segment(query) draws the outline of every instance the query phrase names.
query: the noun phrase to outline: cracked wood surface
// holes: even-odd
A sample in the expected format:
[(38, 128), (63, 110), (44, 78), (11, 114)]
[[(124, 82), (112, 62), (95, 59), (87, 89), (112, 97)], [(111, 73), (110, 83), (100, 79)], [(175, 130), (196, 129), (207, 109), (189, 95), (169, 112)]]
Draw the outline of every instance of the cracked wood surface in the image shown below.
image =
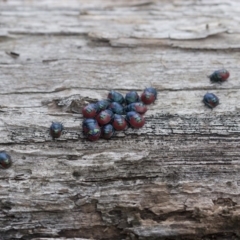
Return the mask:
[[(12, 0), (0, 2), (0, 109), (1, 149), (11, 153), (14, 165), (6, 170), (0, 169), (0, 240), (17, 239), (54, 240), (58, 239), (95, 240), (147, 240), (202, 239), (235, 240), (240, 238), (240, 162), (239, 151), (240, 115), (239, 42), (240, 4), (238, 0), (136, 1), (123, 0), (117, 2), (109, 0), (28, 1)], [(84, 139), (81, 130), (81, 107), (87, 103), (106, 98), (108, 91), (112, 89), (125, 93), (130, 90), (136, 90), (140, 93), (147, 86), (157, 87), (159, 97), (155, 104), (151, 105), (146, 115), (146, 124), (142, 129), (119, 132), (111, 141), (101, 140), (93, 143)], [(226, 66), (231, 75), (229, 81), (222, 84), (211, 84), (207, 76), (215, 70)], [(54, 142), (47, 133), (52, 120), (64, 123), (65, 131), (61, 138)], [(206, 108), (201, 101), (205, 92), (214, 92), (220, 99), (220, 105), (213, 110)]]

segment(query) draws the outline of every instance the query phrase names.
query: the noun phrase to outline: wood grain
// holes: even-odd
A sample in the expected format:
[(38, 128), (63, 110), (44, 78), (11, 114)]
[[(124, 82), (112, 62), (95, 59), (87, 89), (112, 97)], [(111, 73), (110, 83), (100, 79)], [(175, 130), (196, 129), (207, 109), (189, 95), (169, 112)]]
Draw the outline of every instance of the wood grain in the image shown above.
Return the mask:
[[(1, 133), (0, 150), (5, 150), (12, 156), (13, 166), (6, 170), (0, 169), (0, 240), (21, 239), (50, 240), (55, 239), (98, 240), (210, 240), (240, 240), (240, 160), (239, 156), (240, 138), (240, 119), (239, 38), (239, 4), (238, 0), (136, 1), (123, 0), (117, 2), (109, 0), (27, 1), (9, 0), (0, 2), (0, 127)], [(81, 107), (90, 102), (105, 99), (109, 90), (114, 89), (125, 94), (131, 89), (140, 92), (149, 85), (158, 89), (158, 98), (145, 115), (146, 123), (142, 129), (119, 132), (113, 139), (90, 142), (84, 138), (81, 128), (82, 120)], [(231, 75), (229, 80), (222, 84), (211, 84), (207, 76), (221, 67), (227, 68)], [(66, 129), (60, 139), (52, 140), (49, 134), (49, 127), (52, 121), (61, 121)], [(202, 98), (206, 92), (214, 92), (220, 99), (220, 105), (212, 110), (203, 105)]]

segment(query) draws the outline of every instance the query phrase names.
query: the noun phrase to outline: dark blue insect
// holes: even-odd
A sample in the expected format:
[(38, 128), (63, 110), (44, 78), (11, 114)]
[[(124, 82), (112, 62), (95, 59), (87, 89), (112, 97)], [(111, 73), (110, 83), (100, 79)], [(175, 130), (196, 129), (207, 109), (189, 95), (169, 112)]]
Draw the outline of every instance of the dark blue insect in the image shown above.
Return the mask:
[(110, 109), (107, 109), (102, 111), (97, 115), (96, 119), (99, 125), (102, 126), (111, 122), (113, 118), (114, 114), (113, 113)]
[(138, 93), (135, 91), (131, 91), (127, 93), (125, 97), (125, 101), (127, 105), (132, 103), (139, 102), (140, 100)]
[(115, 130), (117, 131), (126, 130), (126, 129), (128, 126), (128, 125), (125, 119), (122, 115), (116, 114), (115, 114), (113, 119), (112, 124)]
[(88, 130), (87, 136), (88, 140), (92, 141), (96, 141), (100, 138), (101, 134), (101, 129), (99, 128), (92, 128)]
[(124, 109), (122, 105), (116, 102), (112, 102), (109, 106), (108, 109), (109, 109), (114, 113), (119, 114), (123, 114), (124, 113)]
[(125, 112), (128, 112), (133, 111), (137, 112), (141, 114), (144, 114), (147, 110), (146, 104), (145, 106), (142, 102), (134, 102), (136, 103), (132, 103), (126, 106), (125, 108)]
[(101, 137), (105, 139), (110, 139), (115, 133), (115, 131), (112, 125), (110, 124), (108, 124), (102, 127), (102, 132)]
[(126, 121), (134, 128), (139, 128), (143, 127), (143, 126), (145, 123), (145, 118), (144, 120), (143, 116), (136, 112), (132, 111), (133, 112), (128, 112), (126, 116)]
[(111, 102), (108, 100), (101, 100), (97, 102), (96, 105), (98, 109), (98, 113), (99, 112), (103, 110), (107, 109)]
[(215, 107), (219, 104), (219, 100), (217, 96), (212, 93), (206, 93), (204, 96), (203, 100), (204, 104), (210, 108), (214, 108)]
[(141, 101), (145, 104), (149, 104), (154, 103), (154, 102), (157, 98), (157, 92), (155, 88), (149, 87), (150, 88), (146, 88), (142, 94), (141, 97)]
[(108, 95), (108, 99), (112, 102), (116, 102), (120, 104), (124, 104), (125, 100), (122, 94), (113, 90), (111, 90)]
[(52, 122), (51, 126), (50, 127), (50, 134), (52, 137), (53, 138), (59, 138), (61, 135), (64, 128), (62, 124), (63, 123), (57, 122)]
[(155, 98), (157, 98), (157, 90), (156, 89), (152, 87), (149, 87), (144, 90), (145, 91), (146, 91), (150, 92), (154, 94)]
[(83, 116), (86, 118), (92, 118), (96, 116), (98, 111), (98, 106), (96, 104), (92, 103), (90, 104), (86, 105), (88, 106), (83, 107), (82, 112)]
[(96, 120), (92, 118), (86, 118), (88, 119), (84, 119), (82, 123), (82, 127), (84, 134), (88, 134), (87, 133), (89, 130), (90, 129), (97, 127), (99, 127), (99, 126)]
[(210, 76), (207, 77), (209, 77), (211, 82), (216, 82), (220, 83), (225, 81), (229, 78), (230, 74), (226, 69), (219, 69), (221, 70), (217, 70), (213, 72)]
[(90, 118), (83, 120), (82, 126), (83, 132), (90, 141), (95, 141), (99, 139), (101, 135), (101, 130), (96, 120), (91, 118)]
[(8, 155), (5, 151), (1, 151), (0, 154), (0, 167), (5, 169), (9, 168), (12, 164), (12, 161), (10, 155)]

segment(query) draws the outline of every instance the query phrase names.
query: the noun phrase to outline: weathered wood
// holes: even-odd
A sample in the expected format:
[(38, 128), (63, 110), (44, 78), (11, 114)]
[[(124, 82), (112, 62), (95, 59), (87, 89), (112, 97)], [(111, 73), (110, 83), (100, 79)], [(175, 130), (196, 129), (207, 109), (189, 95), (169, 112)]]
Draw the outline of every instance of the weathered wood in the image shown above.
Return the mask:
[[(240, 138), (240, 103), (239, 54), (239, 4), (238, 0), (170, 1), (80, 1), (19, 1), (0, 1), (0, 127), (1, 131), (0, 148), (10, 153), (13, 160), (13, 166), (6, 170), (0, 169), (0, 239), (97, 239), (119, 240), (178, 239), (212, 239), (227, 240), (240, 239), (240, 160), (239, 156)], [(136, 90), (140, 93), (147, 86), (157, 87), (159, 97), (155, 104), (151, 105), (146, 115), (146, 125), (141, 129), (117, 133), (113, 139), (90, 142), (85, 139), (81, 131), (81, 107), (90, 102), (106, 98), (108, 91), (113, 88), (125, 94), (128, 90)], [(211, 84), (207, 76), (214, 70), (225, 66), (231, 74), (229, 81), (221, 85)], [(220, 105), (213, 110), (206, 108), (202, 102), (203, 94), (213, 91), (220, 99)], [(65, 131), (61, 138), (53, 141), (48, 132), (52, 120), (64, 123)]]

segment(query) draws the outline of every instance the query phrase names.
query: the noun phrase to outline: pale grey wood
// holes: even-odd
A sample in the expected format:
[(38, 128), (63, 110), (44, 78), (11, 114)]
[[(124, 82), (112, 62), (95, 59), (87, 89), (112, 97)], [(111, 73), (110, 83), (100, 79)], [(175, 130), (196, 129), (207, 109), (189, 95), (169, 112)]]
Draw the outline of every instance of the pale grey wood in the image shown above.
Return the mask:
[[(239, 4), (238, 0), (170, 1), (97, 1), (74, 0), (62, 1), (25, 1), (0, 1), (0, 128), (1, 132), (0, 149), (9, 152), (13, 160), (13, 166), (6, 170), (0, 169), (0, 239), (77, 239), (141, 240), (166, 239), (205, 239), (231, 240), (240, 238), (240, 163), (239, 152), (240, 114), (239, 110), (240, 94), (239, 63)], [(90, 142), (85, 139), (81, 130), (82, 117), (81, 108), (88, 103), (106, 98), (108, 91), (114, 89), (124, 94), (131, 89), (140, 92), (149, 85), (158, 89), (158, 100), (150, 106), (145, 116), (146, 124), (142, 129), (119, 132), (113, 139)], [(222, 66), (230, 70), (230, 80), (220, 85), (210, 83), (207, 76)], [(53, 141), (49, 135), (49, 127), (52, 121), (61, 121), (66, 129), (61, 138)], [(221, 104), (212, 110), (203, 105), (202, 99), (205, 92), (212, 92), (219, 96)]]

